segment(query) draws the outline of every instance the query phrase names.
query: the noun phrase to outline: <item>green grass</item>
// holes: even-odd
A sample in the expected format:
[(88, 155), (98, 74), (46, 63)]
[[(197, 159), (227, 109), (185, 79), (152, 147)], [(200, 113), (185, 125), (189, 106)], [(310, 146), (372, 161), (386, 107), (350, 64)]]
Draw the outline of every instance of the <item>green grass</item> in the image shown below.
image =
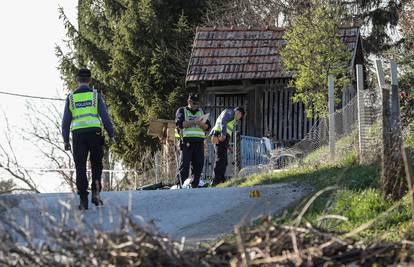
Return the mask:
[[(306, 215), (306, 219), (310, 221), (315, 225), (332, 231), (349, 232), (372, 220), (375, 221), (373, 225), (360, 233), (357, 237), (364, 241), (385, 240), (398, 240), (409, 237), (408, 235), (414, 236), (409, 233), (411, 227), (410, 222), (412, 217), (410, 204), (407, 197), (397, 202), (384, 199), (379, 189), (374, 188), (369, 188), (362, 190), (342, 189), (328, 196), (322, 197), (318, 202), (325, 202), (325, 205), (320, 204), (314, 206)], [(329, 219), (322, 221), (318, 220), (327, 214), (334, 215), (339, 215), (345, 217), (346, 221), (334, 219)], [(380, 216), (394, 205), (397, 207), (384, 216)]]
[(291, 168), (284, 170), (277, 170), (267, 173), (254, 175), (252, 176), (229, 181), (220, 185), (220, 187), (239, 186), (243, 187), (266, 184), (270, 184), (278, 182), (300, 182), (307, 183), (318, 189), (335, 184), (354, 187), (371, 185), (375, 183), (379, 170), (377, 164), (359, 166), (361, 165), (356, 164), (357, 158), (356, 150), (352, 150), (346, 154), (340, 162), (330, 162), (323, 164), (318, 162), (314, 164), (300, 166)]
[[(297, 182), (310, 185), (314, 188), (314, 193), (328, 186), (338, 185), (338, 190), (324, 193), (314, 201), (306, 213), (304, 218), (313, 224), (333, 231), (348, 232), (371, 220), (375, 220), (373, 226), (361, 232), (357, 237), (366, 241), (383, 240), (395, 240), (414, 237), (414, 226), (410, 223), (412, 216), (408, 195), (398, 202), (394, 202), (383, 197), (379, 188), (380, 167), (378, 163), (363, 165), (358, 164), (356, 149), (348, 149), (338, 161), (321, 163), (323, 161), (314, 161), (315, 163), (274, 172), (256, 175), (241, 179), (228, 182), (221, 186), (249, 186), (282, 182)], [(287, 220), (293, 219), (313, 194), (303, 199), (295, 208), (290, 209), (290, 216)], [(322, 148), (310, 155), (311, 159), (316, 159), (320, 157), (326, 157), (327, 148)], [(324, 215), (337, 215), (345, 217), (345, 221), (332, 218), (320, 220)], [(341, 140), (344, 147), (355, 143), (355, 138)], [(395, 205), (398, 205), (395, 209), (381, 219), (377, 217)]]

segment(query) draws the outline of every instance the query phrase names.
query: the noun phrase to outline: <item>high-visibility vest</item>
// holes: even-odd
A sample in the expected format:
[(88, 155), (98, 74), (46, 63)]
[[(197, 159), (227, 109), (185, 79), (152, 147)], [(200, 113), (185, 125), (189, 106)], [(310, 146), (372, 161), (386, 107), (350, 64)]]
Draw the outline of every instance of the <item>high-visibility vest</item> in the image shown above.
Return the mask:
[[(205, 138), (205, 131), (198, 126), (196, 125), (189, 128), (183, 128), (182, 131), (182, 136), (179, 134), (177, 128), (175, 131), (175, 137), (178, 138), (182, 138), (180, 137), (187, 138)], [(204, 115), (204, 113), (202, 109), (200, 109), (194, 114), (190, 112), (187, 108), (184, 108), (185, 121), (192, 121), (199, 117), (200, 116)]]
[[(216, 121), (214, 128), (211, 130), (216, 133), (221, 133), (222, 129), (222, 119), (224, 116), (227, 110), (224, 110), (219, 116)], [(227, 134), (232, 135), (233, 129), (234, 131), (235, 120), (235, 118), (227, 123)]]
[(87, 128), (102, 128), (102, 124), (99, 116), (98, 109), (98, 94), (96, 90), (91, 91), (93, 92), (74, 93), (69, 94), (69, 108), (72, 114), (71, 131)]

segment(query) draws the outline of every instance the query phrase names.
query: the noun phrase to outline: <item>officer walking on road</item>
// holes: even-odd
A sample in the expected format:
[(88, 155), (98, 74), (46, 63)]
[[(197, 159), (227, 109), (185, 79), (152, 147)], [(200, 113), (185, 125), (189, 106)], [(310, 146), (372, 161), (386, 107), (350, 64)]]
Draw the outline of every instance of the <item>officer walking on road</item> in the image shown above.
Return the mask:
[(114, 142), (114, 128), (100, 93), (96, 89), (91, 89), (89, 85), (91, 81), (91, 72), (87, 69), (79, 69), (76, 78), (78, 84), (78, 88), (67, 96), (62, 123), (62, 132), (65, 150), (70, 150), (69, 135), (72, 131), (73, 156), (76, 170), (76, 184), (80, 200), (79, 210), (83, 210), (88, 209), (88, 182), (86, 172), (86, 166), (89, 153), (92, 171), (92, 181), (91, 185), (92, 193), (91, 202), (98, 206), (104, 205), (100, 196), (100, 192), (102, 187), (101, 180), (103, 165), (102, 161), (103, 157), (104, 139), (102, 127), (103, 125), (109, 135), (111, 142)]
[(229, 146), (229, 142), (236, 122), (240, 120), (244, 117), (245, 113), (244, 109), (241, 107), (237, 107), (233, 109), (228, 108), (223, 111), (222, 112), (217, 119), (214, 128), (210, 131), (211, 140), (214, 145), (215, 149), (215, 159), (213, 181), (212, 186), (216, 185), (225, 181), (225, 174), (227, 166), (228, 160), (227, 151)]
[(210, 130), (211, 126), (209, 119), (204, 122), (200, 117), (204, 115), (204, 111), (200, 107), (199, 96), (196, 94), (190, 94), (187, 101), (188, 105), (184, 107), (179, 108), (176, 113), (176, 138), (180, 138), (180, 145), (181, 155), (178, 172), (177, 173), (177, 186), (181, 186), (188, 177), (189, 173), (190, 163), (192, 168), (193, 180), (191, 184), (192, 188), (197, 188), (199, 184), (200, 179), (204, 164), (204, 148), (205, 132)]

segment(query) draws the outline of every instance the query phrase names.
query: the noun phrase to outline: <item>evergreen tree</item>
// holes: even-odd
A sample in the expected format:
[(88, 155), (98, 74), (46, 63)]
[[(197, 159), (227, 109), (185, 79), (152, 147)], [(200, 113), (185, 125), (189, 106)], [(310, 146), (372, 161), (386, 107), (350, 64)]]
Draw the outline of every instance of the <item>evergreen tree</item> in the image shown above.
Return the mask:
[(117, 138), (117, 143), (114, 147), (114, 152), (122, 158), (126, 164), (133, 166), (143, 152), (157, 147), (157, 140), (147, 135), (149, 121), (154, 118), (173, 118), (178, 105), (182, 105), (186, 92), (184, 81), (195, 27), (200, 23), (200, 19), (206, 7), (206, 0), (191, 0), (186, 1), (178, 0), (118, 0), (114, 1), (98, 0), (78, 0), (78, 28), (74, 27), (67, 19), (62, 9), (61, 16), (67, 30), (68, 44), (71, 49), (69, 53), (64, 54), (61, 48), (57, 46), (57, 54), (60, 59), (60, 70), (63, 78), (69, 87), (74, 88), (74, 77), (77, 68), (82, 66), (90, 68), (93, 74), (93, 86), (101, 90), (107, 103), (116, 128)]
[(401, 88), (408, 93), (414, 94), (414, 0), (409, 0), (405, 5), (401, 15), (402, 18), (399, 24), (403, 38), (404, 42), (401, 43), (400, 46), (396, 47), (391, 56), (398, 60), (400, 71), (401, 79), (399, 83)]
[[(349, 15), (355, 22), (361, 25), (364, 32), (363, 40), (364, 48), (368, 53), (379, 54), (393, 47), (398, 40), (395, 39), (395, 32), (400, 18), (400, 14), (408, 0), (358, 0), (347, 4)], [(341, 1), (347, 3), (347, 1)]]
[[(211, 0), (215, 2), (208, 10), (204, 20), (207, 25), (212, 26), (251, 26), (255, 27), (260, 26), (272, 25), (280, 27), (290, 27), (297, 16), (301, 15), (309, 9), (313, 5), (312, 0), (308, 1), (290, 0), (283, 1), (277, 0)], [(342, 0), (325, 0), (323, 3), (345, 8), (347, 14), (346, 21), (351, 22), (361, 26), (364, 34), (363, 38), (364, 48), (368, 54), (371, 53), (377, 54), (385, 51), (392, 47), (397, 40), (392, 37), (400, 18), (400, 13), (404, 8), (405, 4), (412, 0), (358, 0), (354, 1)]]
[(399, 24), (404, 41), (398, 46), (391, 50), (387, 57), (397, 60), (399, 71), (398, 73), (399, 77), (398, 85), (401, 92), (401, 121), (404, 132), (404, 143), (414, 148), (414, 109), (412, 108), (414, 104), (414, 0), (409, 0), (405, 5), (401, 15), (401, 20)]

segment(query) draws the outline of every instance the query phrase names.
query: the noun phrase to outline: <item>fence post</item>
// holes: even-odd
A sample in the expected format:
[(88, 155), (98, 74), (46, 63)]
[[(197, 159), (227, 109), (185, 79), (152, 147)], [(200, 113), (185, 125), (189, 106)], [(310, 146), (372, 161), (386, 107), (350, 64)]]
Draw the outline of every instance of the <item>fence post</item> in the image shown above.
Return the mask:
[(238, 177), (239, 169), (240, 152), (239, 143), (238, 144), (239, 138), (237, 129), (238, 127), (238, 123), (236, 122), (234, 126), (234, 144), (233, 148), (234, 162), (234, 177), (236, 178)]
[(384, 74), (381, 61), (380, 60), (376, 60), (376, 66), (378, 82), (379, 87), (382, 98), (382, 126), (383, 148), (383, 156), (385, 156), (384, 153), (384, 149), (389, 142), (388, 135), (389, 137), (390, 129), (390, 121), (389, 119), (390, 115), (389, 108), (390, 110), (389, 95), (389, 90), (386, 88)]
[(391, 70), (391, 129), (393, 129), (399, 135), (401, 135), (401, 129), (399, 124), (400, 120), (400, 103), (398, 85), (398, 80), (397, 65), (395, 61), (394, 60), (390, 60)]
[(382, 188), (384, 192), (387, 192), (386, 185), (387, 184), (386, 180), (389, 180), (388, 173), (389, 175), (389, 166), (390, 160), (389, 155), (391, 143), (391, 139), (390, 132), (391, 134), (390, 123), (390, 111), (389, 94), (389, 90), (386, 88), (384, 74), (381, 61), (377, 59), (375, 63), (376, 65), (378, 83), (380, 90), (382, 98), (382, 136), (381, 167), (382, 171), (381, 176)]
[(357, 95), (358, 117), (358, 123), (359, 145), (359, 163), (363, 163), (365, 156), (365, 139), (364, 141), (365, 135), (365, 127), (366, 127), (364, 118), (365, 118), (364, 102), (363, 93), (364, 86), (363, 81), (363, 67), (360, 63), (356, 65), (357, 87)]
[(156, 179), (155, 183), (158, 183), (160, 179), (160, 165), (161, 167), (160, 151), (157, 151), (154, 156), (155, 166), (154, 165), (155, 169), (155, 179)]
[[(395, 129), (399, 129), (398, 124), (396, 127), (392, 127), (394, 123), (394, 119), (391, 110), (396, 107), (391, 108), (390, 101), (390, 90), (386, 87), (382, 65), (380, 60), (376, 60), (376, 65), (379, 85), (382, 93), (382, 135), (383, 139), (382, 156), (382, 160), (381, 187), (384, 194), (394, 199), (399, 199), (403, 196), (406, 185), (403, 178), (404, 174), (404, 170), (402, 165), (401, 140), (401, 134)], [(396, 65), (392, 63), (392, 68), (396, 68), (392, 72), (392, 86), (395, 87), (398, 92)], [(399, 117), (398, 111), (395, 115)], [(394, 97), (399, 97), (397, 93)], [(398, 122), (400, 118), (395, 118)]]
[(391, 120), (390, 124), (392, 143), (392, 162), (394, 162), (393, 171), (394, 176), (397, 180), (396, 184), (398, 183), (397, 191), (400, 197), (402, 197), (405, 191), (406, 187), (405, 179), (403, 178), (405, 173), (403, 162), (403, 154), (402, 148), (403, 144), (401, 124), (400, 113), (400, 97), (398, 85), (398, 74), (397, 65), (395, 60), (390, 60), (391, 70)]
[(335, 105), (334, 84), (334, 77), (330, 74), (328, 77), (328, 86), (329, 92), (328, 96), (329, 116), (329, 143), (331, 159), (335, 159)]
[[(109, 147), (105, 145), (104, 147), (103, 160), (103, 169), (109, 170), (111, 169), (110, 160), (110, 154)], [(103, 172), (102, 176), (103, 186), (102, 191), (110, 191), (111, 189), (111, 183), (110, 176), (110, 172)]]

